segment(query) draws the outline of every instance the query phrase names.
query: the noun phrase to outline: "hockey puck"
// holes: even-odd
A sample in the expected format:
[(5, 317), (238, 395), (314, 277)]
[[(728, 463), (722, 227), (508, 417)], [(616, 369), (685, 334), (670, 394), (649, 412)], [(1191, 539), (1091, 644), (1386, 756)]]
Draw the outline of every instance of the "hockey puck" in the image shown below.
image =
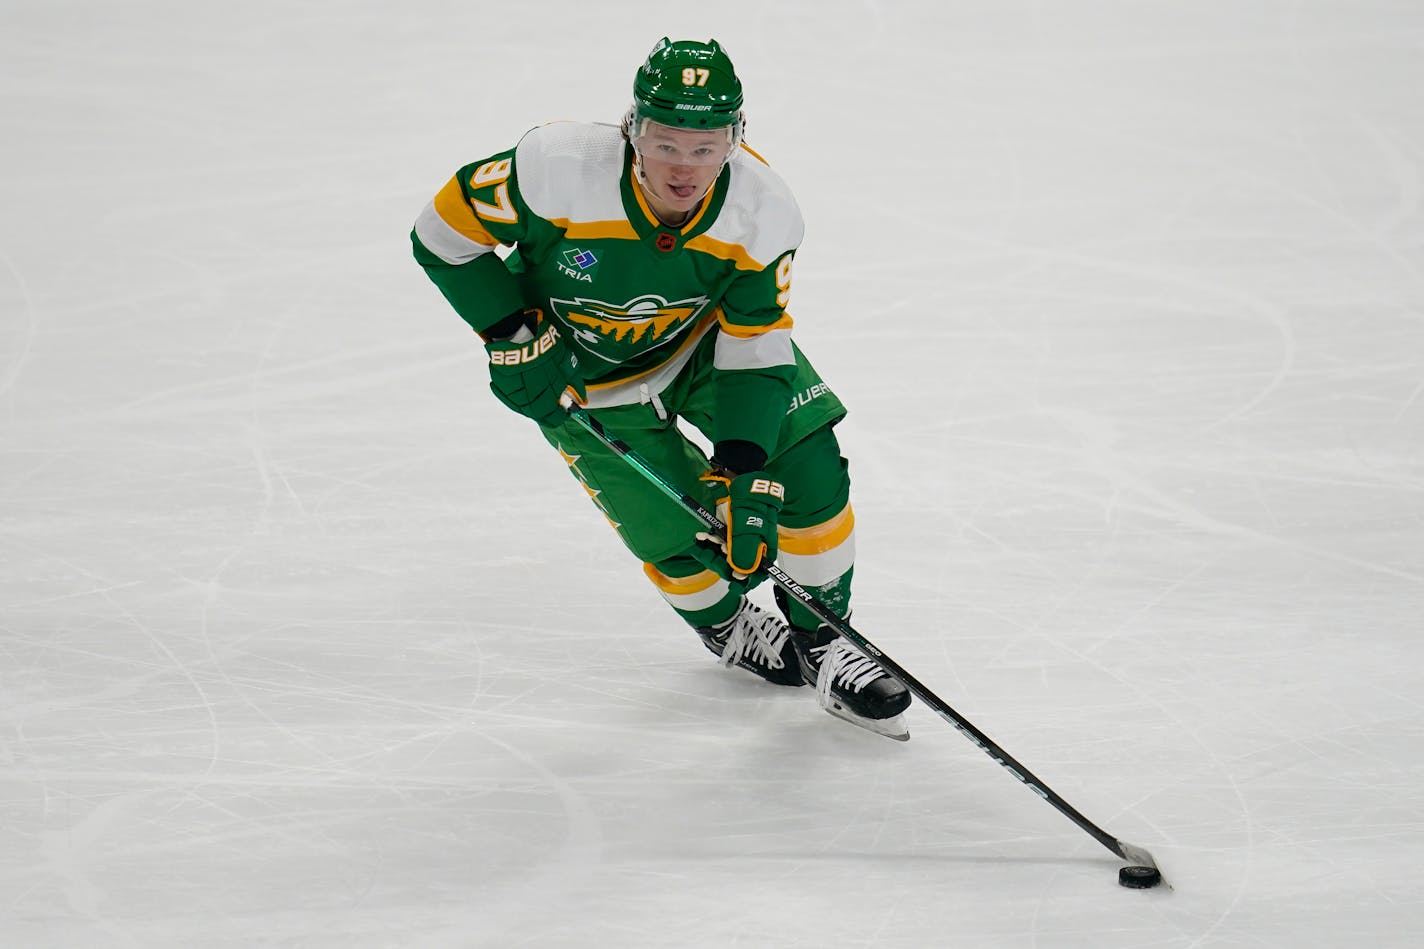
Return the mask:
[(1162, 881), (1161, 873), (1157, 868), (1149, 866), (1126, 866), (1119, 869), (1118, 880), (1119, 884), (1124, 887), (1139, 889), (1146, 889), (1158, 886)]

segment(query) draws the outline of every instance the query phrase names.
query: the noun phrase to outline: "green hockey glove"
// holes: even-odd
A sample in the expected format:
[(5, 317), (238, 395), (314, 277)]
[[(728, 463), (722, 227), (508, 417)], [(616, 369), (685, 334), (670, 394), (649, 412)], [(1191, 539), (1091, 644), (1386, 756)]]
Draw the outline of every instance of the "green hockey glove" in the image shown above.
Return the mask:
[(577, 357), (565, 343), (553, 323), (537, 324), (533, 335), (526, 331), (508, 340), (493, 340), (484, 346), (489, 355), (490, 387), (496, 397), (509, 408), (546, 426), (553, 427), (565, 421), (567, 416), (559, 402), (567, 390), (581, 403), (587, 398)]
[(703, 561), (727, 579), (738, 581), (759, 576), (764, 579), (764, 565), (774, 561), (778, 550), (777, 537), (777, 518), (785, 498), (784, 485), (771, 479), (763, 471), (753, 471), (738, 475), (722, 470), (713, 470), (702, 476), (701, 480), (724, 485), (728, 495), (717, 502), (717, 514), (727, 526), (726, 536), (699, 535), (705, 552), (708, 546), (714, 547), (722, 553), (721, 563), (714, 565), (716, 557)]

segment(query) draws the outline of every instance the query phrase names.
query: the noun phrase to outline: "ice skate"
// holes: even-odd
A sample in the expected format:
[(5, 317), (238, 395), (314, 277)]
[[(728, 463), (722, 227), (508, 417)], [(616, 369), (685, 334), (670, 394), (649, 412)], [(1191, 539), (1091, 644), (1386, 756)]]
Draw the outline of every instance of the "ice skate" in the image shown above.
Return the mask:
[(904, 685), (892, 677), (850, 643), (829, 628), (824, 626), (815, 632), (793, 630), (793, 639), (805, 683), (816, 685), (819, 704), (827, 711), (850, 723), (895, 740), (906, 741), (910, 736), (902, 715), (910, 703), (910, 694)]
[(696, 631), (709, 650), (719, 657), (722, 665), (741, 667), (774, 684), (790, 686), (803, 685), (803, 673), (788, 627), (780, 617), (764, 610), (745, 599), (735, 615), (726, 622), (712, 626), (696, 627)]

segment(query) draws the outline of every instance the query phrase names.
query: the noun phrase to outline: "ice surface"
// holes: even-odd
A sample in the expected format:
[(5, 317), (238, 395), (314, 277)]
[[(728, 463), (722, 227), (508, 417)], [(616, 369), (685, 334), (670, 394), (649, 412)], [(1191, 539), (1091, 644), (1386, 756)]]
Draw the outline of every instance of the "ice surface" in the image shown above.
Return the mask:
[[(18, 947), (1094, 947), (1407, 947), (1424, 931), (1424, 642), (1424, 7), (1412, 0), (656, 3), (6, 2), (0, 17), (0, 944)], [(904, 746), (836, 722), (811, 697), (720, 669), (666, 608), (535, 432), (488, 397), (481, 352), (408, 256), (409, 223), (452, 171), (550, 118), (618, 119), (637, 62), (663, 33), (723, 40), (749, 88), (750, 140), (794, 185), (808, 221), (793, 303), (799, 340), (853, 410), (840, 432), (853, 464), (860, 539), (856, 626), (1109, 832), (1153, 851), (1176, 891), (1132, 892), (1115, 885), (1119, 861), (920, 706)]]

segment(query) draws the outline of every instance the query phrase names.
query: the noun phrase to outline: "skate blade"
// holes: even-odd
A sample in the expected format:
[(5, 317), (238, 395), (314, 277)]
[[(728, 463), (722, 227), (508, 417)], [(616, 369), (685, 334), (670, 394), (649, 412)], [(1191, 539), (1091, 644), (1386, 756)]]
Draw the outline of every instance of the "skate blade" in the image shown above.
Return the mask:
[(821, 706), (830, 714), (847, 722), (884, 737), (903, 742), (911, 739), (903, 714), (886, 719), (871, 719), (856, 714), (834, 703)]

